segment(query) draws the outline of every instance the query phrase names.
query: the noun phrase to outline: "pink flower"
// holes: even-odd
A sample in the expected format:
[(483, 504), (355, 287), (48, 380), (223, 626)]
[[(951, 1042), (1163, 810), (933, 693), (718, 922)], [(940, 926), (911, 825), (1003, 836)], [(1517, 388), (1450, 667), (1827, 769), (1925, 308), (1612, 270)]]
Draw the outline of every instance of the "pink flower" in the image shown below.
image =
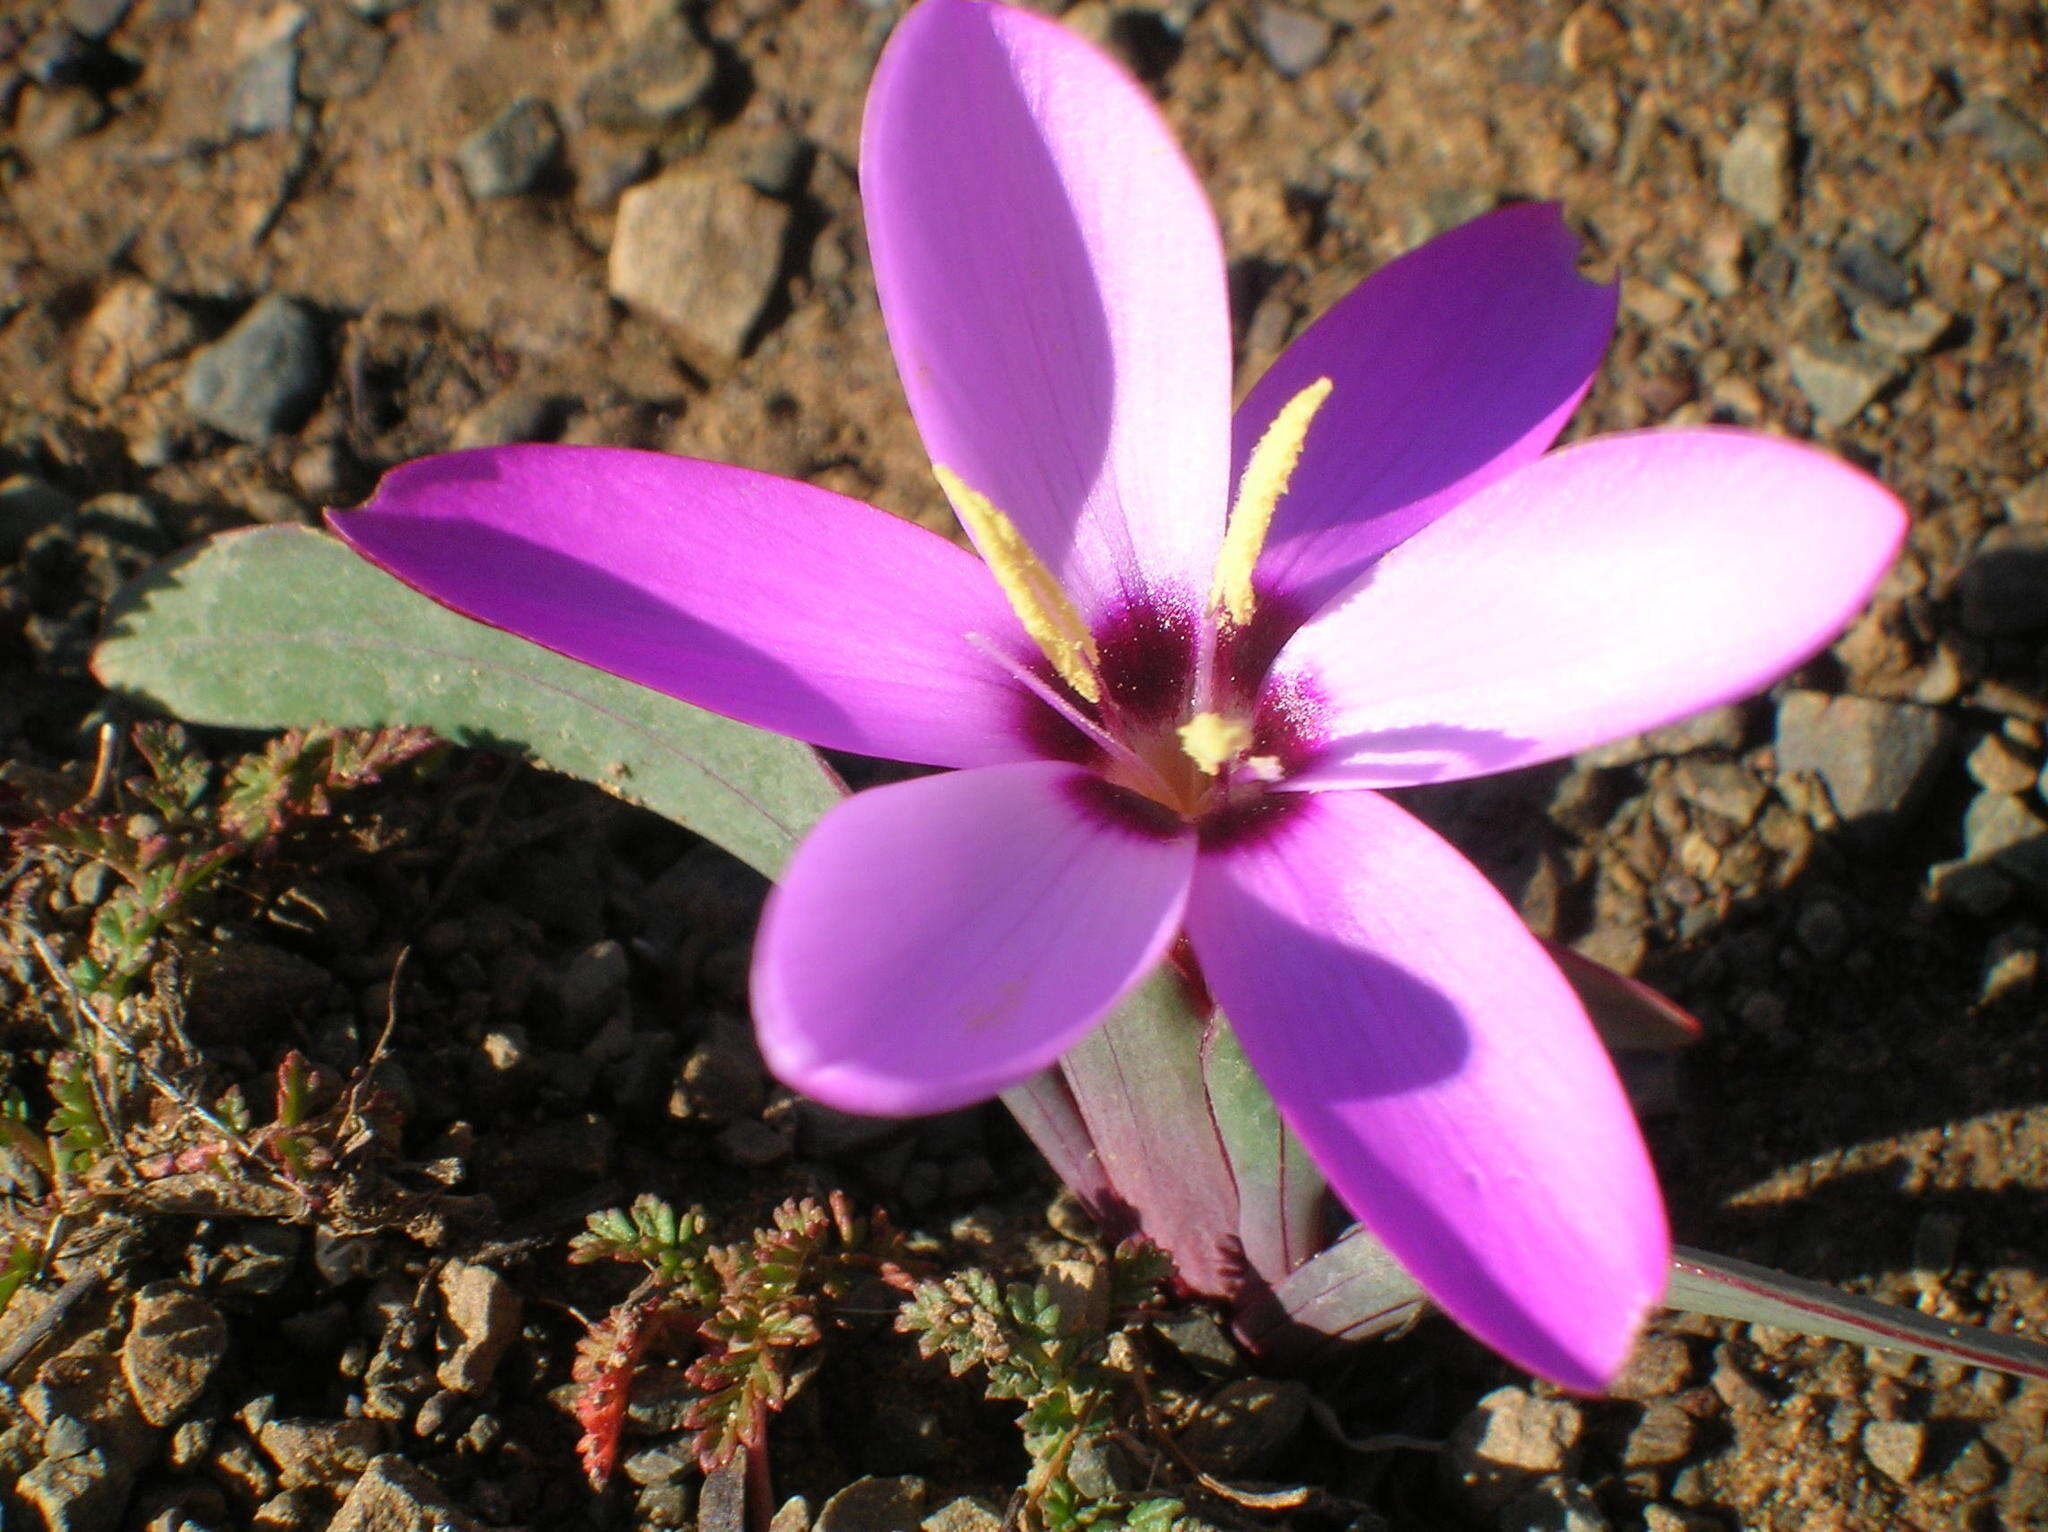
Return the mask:
[(902, 22), (876, 70), (860, 173), (874, 266), (897, 364), (926, 445), (987, 564), (914, 525), (823, 490), (723, 465), (610, 449), (528, 446), (459, 453), (403, 466), (337, 528), (365, 556), (458, 610), (687, 701), (830, 748), (960, 769), (854, 795), (815, 827), (770, 900), (755, 950), (753, 1001), (765, 1056), (791, 1086), (854, 1112), (926, 1113), (981, 1099), (1046, 1067), (1185, 935), (1254, 1066), (1338, 1193), (1457, 1321), (1522, 1366), (1583, 1389), (1609, 1380), (1664, 1287), (1669, 1249), (1659, 1194), (1632, 1115), (1579, 1003), (1510, 907), (1457, 852), (1373, 789), (1477, 775), (1553, 759), (1754, 692), (1824, 645), (1865, 599), (1903, 535), (1900, 506), (1872, 480), (1802, 446), (1720, 430), (1617, 435), (1540, 457), (1585, 392), (1611, 332), (1615, 293), (1575, 274), (1575, 243), (1554, 208), (1514, 206), (1452, 232), (1380, 271), (1298, 339), (1233, 414), (1223, 253), (1203, 192), (1144, 93), (1105, 58), (1048, 20), (980, 0), (926, 0)]

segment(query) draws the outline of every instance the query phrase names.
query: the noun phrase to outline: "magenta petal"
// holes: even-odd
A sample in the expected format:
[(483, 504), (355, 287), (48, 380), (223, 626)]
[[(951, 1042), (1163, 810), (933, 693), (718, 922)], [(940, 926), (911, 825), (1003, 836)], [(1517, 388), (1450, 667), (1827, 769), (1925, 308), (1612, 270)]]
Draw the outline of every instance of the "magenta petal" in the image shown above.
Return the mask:
[(1356, 593), (1318, 615), (1288, 643), (1278, 667), (1304, 672), (1323, 699), (1331, 744), (1290, 786), (1396, 785), (1473, 776), (1567, 755), (1757, 692), (1822, 648), (1861, 607), (1895, 554), (1907, 524), (1900, 503), (1876, 481), (1833, 458), (1793, 443), (1728, 430), (1627, 433), (1576, 445), (1513, 472), (1386, 555)]
[(977, 765), (1030, 757), (1020, 729), (1030, 707), (1021, 688), (966, 637), (977, 633), (1022, 657), (1031, 649), (984, 565), (940, 536), (843, 496), (758, 472), (659, 454), (593, 447), (513, 446), (426, 458), (392, 470), (366, 508), (329, 517), (341, 537), (382, 567), (457, 611), (695, 705), (831, 748), (932, 764)]
[(1577, 275), (1578, 242), (1554, 204), (1524, 204), (1503, 209), (1445, 233), (1373, 274), (1289, 345), (1240, 405), (1235, 415), (1233, 477), (1279, 408), (1320, 376), (1336, 385), (1310, 432), (1259, 568), (1260, 587), (1291, 598), (1303, 613), (1320, 607), (1378, 556), (1508, 470), (1544, 452), (1584, 395), (1612, 336), (1617, 290)]
[(1049, 1065), (1159, 959), (1178, 926), (1194, 856), (1192, 836), (1152, 834), (1103, 809), (1098, 779), (1064, 763), (1027, 763), (938, 775), (857, 794), (827, 814), (803, 844), (769, 899), (756, 941), (752, 990), (759, 1040), (770, 1067), (789, 1086), (846, 1111), (881, 1114), (935, 1113), (988, 1097)]
[(1203, 191), (1146, 94), (1107, 58), (1056, 24), (1019, 9), (967, 0), (924, 0), (899, 25), (876, 69), (862, 130), (861, 189), (880, 300), (905, 390), (931, 456), (1010, 516), (1090, 618), (1149, 590), (1206, 593), (1221, 535), (1227, 492), (1231, 354), (1221, 242)]
[(1619, 1370), (1640, 1323), (1663, 1294), (1669, 1245), (1659, 1194), (1642, 1141), (1612, 1066), (1569, 987), (1509, 906), (1459, 854), (1399, 808), (1374, 793), (1318, 794), (1270, 829), (1201, 858), (1186, 921), (1209, 984), (1278, 1106), (1343, 1199), (1459, 1324), (1518, 1364), (1573, 1388), (1597, 1390)]

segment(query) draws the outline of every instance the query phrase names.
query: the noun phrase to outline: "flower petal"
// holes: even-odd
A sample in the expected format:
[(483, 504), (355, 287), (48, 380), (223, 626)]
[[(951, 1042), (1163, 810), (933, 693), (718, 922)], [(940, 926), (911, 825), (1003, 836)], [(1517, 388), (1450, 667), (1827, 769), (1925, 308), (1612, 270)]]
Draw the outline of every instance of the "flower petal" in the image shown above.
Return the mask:
[(527, 445), (459, 452), (406, 464), (389, 473), (367, 507), (329, 516), (336, 532), (372, 561), (451, 608), (601, 669), (722, 714), (831, 748), (931, 764), (977, 765), (1032, 757), (1021, 727), (1033, 704), (1003, 669), (966, 639), (976, 633), (1021, 660), (1033, 652), (984, 565), (940, 536), (856, 501), (800, 483), (720, 464), (623, 449)]
[(1056, 24), (1019, 9), (971, 0), (924, 0), (900, 23), (875, 72), (862, 133), (861, 188), (880, 299), (904, 386), (930, 455), (1014, 522), (1090, 620), (1164, 592), (1206, 595), (1226, 511), (1231, 353), (1221, 241), (1202, 189), (1147, 95), (1105, 56)]
[(827, 814), (804, 843), (768, 902), (757, 938), (751, 990), (761, 1047), (773, 1072), (795, 1089), (847, 1111), (903, 1115), (946, 1110), (988, 1097), (1049, 1065), (1159, 959), (1178, 926), (1194, 856), (1191, 836), (1145, 829), (1105, 804), (1107, 789), (1093, 775), (1060, 763), (1026, 763), (927, 777), (858, 794)]
[(1509, 906), (1459, 854), (1403, 811), (1374, 793), (1352, 792), (1309, 796), (1292, 815), (1201, 857), (1188, 907), (1188, 930), (1209, 982), (1255, 1068), (1336, 1191), (1456, 1321), (1519, 1365), (1577, 1389), (1599, 1389), (1619, 1370), (1639, 1324), (1663, 1293), (1669, 1249), (1661, 1202), (1645, 1150), (1613, 1069), (1571, 990)]
[(1554, 203), (1507, 207), (1447, 232), (1376, 272), (1291, 343), (1239, 406), (1234, 421), (1233, 483), (1261, 432), (1285, 403), (1321, 376), (1333, 379), (1334, 390), (1310, 431), (1259, 566), (1259, 588), (1290, 598), (1305, 615), (1324, 605), (1378, 556), (1502, 474), (1546, 450), (1588, 389), (1612, 335), (1618, 290), (1578, 276), (1579, 243)]
[(1789, 442), (1725, 430), (1628, 433), (1573, 446), (1510, 474), (1383, 557), (1360, 589), (1304, 626), (1281, 654), (1279, 672), (1299, 671), (1322, 699), (1330, 742), (1290, 786), (1397, 785), (1474, 776), (1563, 756), (1757, 692), (1822, 648), (1863, 604), (1895, 554), (1906, 527), (1902, 506), (1877, 482), (1831, 457)]

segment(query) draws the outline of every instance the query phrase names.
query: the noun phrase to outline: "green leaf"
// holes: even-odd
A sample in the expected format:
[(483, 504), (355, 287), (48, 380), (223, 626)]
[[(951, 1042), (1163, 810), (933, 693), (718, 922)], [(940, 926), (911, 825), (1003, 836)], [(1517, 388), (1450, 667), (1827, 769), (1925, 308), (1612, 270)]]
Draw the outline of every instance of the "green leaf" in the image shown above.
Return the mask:
[(330, 537), (302, 528), (268, 527), (225, 533), (147, 572), (115, 601), (93, 668), (103, 684), (191, 721), (241, 728), (421, 726), (457, 743), (504, 750), (591, 782), (693, 829), (772, 878), (812, 823), (838, 800), (843, 790), (815, 752), (800, 743), (718, 717), (453, 614), (370, 565)]
[(1246, 1057), (1220, 1010), (1202, 1047), (1202, 1069), (1216, 1130), (1224, 1146), (1239, 1195), (1239, 1233), (1247, 1262), (1266, 1282), (1277, 1283), (1318, 1250), (1324, 1236), (1322, 1213), (1327, 1182), (1294, 1134), (1286, 1128), (1272, 1099)]

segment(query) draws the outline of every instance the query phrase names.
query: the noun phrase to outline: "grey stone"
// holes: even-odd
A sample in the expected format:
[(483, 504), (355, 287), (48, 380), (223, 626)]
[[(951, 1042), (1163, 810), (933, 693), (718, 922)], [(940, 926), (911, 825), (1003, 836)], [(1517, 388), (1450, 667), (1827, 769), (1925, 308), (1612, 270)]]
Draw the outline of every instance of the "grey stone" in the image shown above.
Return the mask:
[(1739, 705), (1711, 709), (1646, 733), (1625, 737), (1580, 753), (1576, 759), (1581, 765), (1603, 769), (1631, 765), (1661, 756), (1681, 756), (1702, 750), (1717, 749), (1732, 753), (1741, 749), (1748, 733), (1745, 712)]
[(589, 1028), (606, 1019), (625, 998), (630, 974), (627, 952), (618, 941), (606, 938), (579, 951), (559, 978), (557, 989), (567, 1021), (577, 1029)]
[(2037, 123), (2002, 98), (1981, 96), (1969, 100), (1943, 123), (1944, 134), (1964, 134), (1978, 139), (1992, 158), (2012, 165), (2037, 165), (2048, 163), (2048, 136)]
[(1779, 224), (1788, 210), (1794, 193), (1792, 157), (1793, 143), (1789, 114), (1782, 105), (1770, 104), (1752, 110), (1725, 149), (1718, 170), (1718, 185), (1723, 198), (1767, 228)]
[(1867, 306), (1872, 302), (1893, 309), (1904, 309), (1915, 298), (1915, 284), (1911, 273), (1899, 259), (1869, 238), (1851, 234), (1836, 245), (1830, 263), (1844, 299), (1854, 306)]
[(1259, 47), (1275, 70), (1288, 79), (1294, 79), (1319, 65), (1328, 57), (1335, 39), (1335, 28), (1329, 21), (1314, 12), (1290, 5), (1267, 3), (1260, 6), (1254, 28)]
[(14, 1487), (14, 1495), (45, 1532), (113, 1532), (119, 1521), (128, 1487), (128, 1472), (115, 1470), (102, 1450), (96, 1448), (63, 1457), (50, 1456), (22, 1476)]
[(663, 322), (690, 346), (717, 360), (733, 362), (742, 355), (778, 284), (790, 217), (788, 209), (742, 181), (682, 168), (628, 190), (622, 197), (607, 270), (611, 295)]
[(1777, 766), (1780, 773), (1812, 772), (1820, 779), (1837, 814), (1845, 821), (1897, 821), (1909, 815), (1932, 785), (1953, 746), (1954, 726), (1943, 714), (1918, 705), (1794, 690), (1781, 697), (1777, 714)]
[(450, 1501), (434, 1479), (393, 1453), (374, 1459), (357, 1479), (328, 1527), (326, 1532), (476, 1532), (476, 1524)]
[(197, 420), (241, 441), (257, 444), (298, 428), (312, 412), (327, 384), (329, 367), (320, 320), (309, 307), (289, 297), (273, 294), (257, 302), (232, 329), (194, 358), (183, 375), (182, 392), (186, 408)]
[(459, 449), (553, 440), (558, 434), (567, 411), (566, 401), (556, 394), (516, 386), (491, 397), (460, 419), (451, 435), (450, 446)]
[(1610, 1523), (1585, 1485), (1561, 1478), (1545, 1479), (1510, 1502), (1501, 1512), (1497, 1524), (1501, 1532), (1610, 1532)]
[(1817, 339), (1792, 346), (1787, 356), (1792, 379), (1812, 407), (1817, 421), (1826, 428), (1838, 428), (1855, 419), (1900, 374), (1897, 359), (1866, 345)]
[(913, 1476), (895, 1477), (863, 1477), (846, 1486), (825, 1502), (814, 1523), (814, 1532), (918, 1532), (925, 1515), (926, 1481)]
[(707, 1474), (700, 1489), (696, 1524), (697, 1532), (747, 1532), (747, 1503), (748, 1453), (743, 1445), (730, 1458)]
[(1667, 1399), (1650, 1403), (1626, 1440), (1623, 1450), (1623, 1464), (1628, 1468), (1665, 1466), (1682, 1461), (1691, 1453), (1697, 1424), (1686, 1410)]
[(695, 1508), (695, 1497), (692, 1486), (684, 1482), (645, 1486), (635, 1498), (635, 1507), (641, 1526), (657, 1528), (684, 1527), (690, 1525)]
[(1182, 1448), (1214, 1475), (1225, 1478), (1257, 1476), (1279, 1456), (1298, 1433), (1307, 1415), (1309, 1396), (1301, 1384), (1246, 1377), (1226, 1385), (1205, 1401), (1180, 1436)]
[(616, 130), (663, 130), (705, 104), (717, 79), (717, 62), (712, 50), (698, 38), (682, 15), (671, 12), (657, 16), (617, 58), (594, 71), (586, 80), (577, 97), (577, 112), (585, 123)]
[(240, 135), (259, 136), (289, 127), (298, 98), (299, 46), (295, 35), (286, 35), (263, 45), (243, 60), (235, 72), (228, 94), (228, 120), (231, 130)]
[(1539, 1398), (1526, 1389), (1508, 1385), (1484, 1396), (1453, 1432), (1441, 1460), (1446, 1474), (1482, 1514), (1495, 1513), (1540, 1476), (1568, 1471), (1577, 1457), (1585, 1420), (1581, 1407), (1569, 1400)]
[(2037, 755), (2025, 751), (1999, 733), (1986, 733), (1972, 748), (1966, 760), (1966, 767), (1972, 779), (1988, 790), (2005, 793), (2025, 793), (2034, 787), (2041, 768)]
[(497, 117), (464, 140), (455, 152), (455, 161), (471, 196), (480, 200), (516, 196), (535, 190), (559, 161), (563, 145), (562, 131), (548, 102), (529, 95), (512, 102)]
[(2020, 795), (1986, 791), (1975, 796), (1965, 814), (1963, 827), (1964, 861), (1973, 864), (1991, 864), (2004, 873), (2035, 886), (2048, 886), (2048, 822)]
[(71, 29), (89, 40), (101, 41), (118, 28), (131, 7), (133, 0), (69, 0), (64, 9), (64, 21)]
[(1979, 542), (1957, 581), (1962, 626), (1970, 632), (1987, 638), (2037, 633), (2048, 628), (2048, 529), (2006, 525), (1992, 528)]
[(493, 1373), (519, 1332), (522, 1304), (518, 1294), (490, 1267), (452, 1259), (442, 1269), (437, 1282), (454, 1343), (437, 1368), (436, 1377), (443, 1387), (474, 1396), (488, 1387)]
[(1746, 829), (1761, 811), (1770, 794), (1767, 786), (1745, 767), (1736, 762), (1705, 759), (1685, 759), (1678, 762), (1672, 773), (1672, 785), (1687, 802)]
[(172, 1283), (157, 1282), (143, 1288), (135, 1296), (131, 1321), (121, 1352), (121, 1372), (141, 1414), (153, 1427), (171, 1425), (191, 1407), (213, 1377), (226, 1351), (227, 1331), (220, 1313), (204, 1298)]
[(694, 1457), (686, 1441), (678, 1440), (645, 1448), (628, 1457), (620, 1467), (629, 1481), (642, 1486), (672, 1482), (690, 1476), (696, 1470)]
[(347, 0), (350, 9), (359, 15), (374, 20), (383, 18), (410, 7), (416, 0)]
[(310, 100), (326, 102), (352, 100), (367, 92), (379, 76), (391, 48), (390, 33), (331, 5), (320, 7), (302, 39), (298, 85), (301, 95)]
[(1910, 1484), (1918, 1475), (1926, 1447), (1926, 1426), (1919, 1422), (1873, 1420), (1864, 1426), (1861, 1439), (1864, 1455), (1869, 1462), (1894, 1481), (1902, 1485)]

